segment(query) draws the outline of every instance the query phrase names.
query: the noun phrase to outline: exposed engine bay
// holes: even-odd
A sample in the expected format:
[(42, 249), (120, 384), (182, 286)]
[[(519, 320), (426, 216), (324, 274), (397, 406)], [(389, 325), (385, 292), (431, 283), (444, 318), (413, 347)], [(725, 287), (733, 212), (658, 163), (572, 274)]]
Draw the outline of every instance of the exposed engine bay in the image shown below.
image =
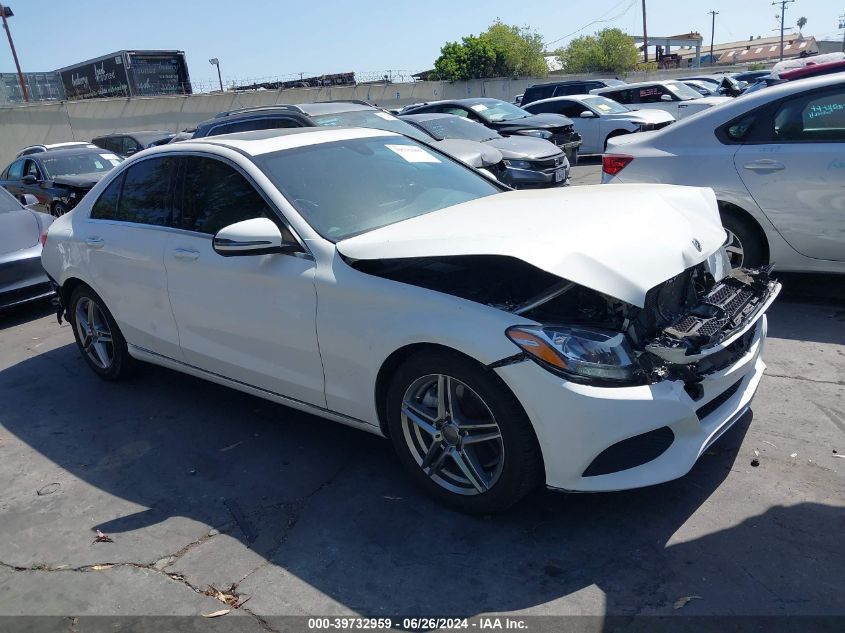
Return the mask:
[(704, 376), (732, 364), (747, 352), (756, 332), (755, 319), (775, 298), (781, 287), (769, 275), (771, 267), (730, 271), (717, 281), (706, 262), (696, 265), (651, 289), (647, 294), (643, 309), (553, 275), (518, 259), (500, 256), (450, 256), (405, 259), (349, 261), (350, 265), (363, 272), (467, 299), (519, 315), (545, 325), (581, 325), (624, 333), (642, 368), (642, 383), (647, 384), (667, 379), (680, 379), (687, 383), (700, 382)]

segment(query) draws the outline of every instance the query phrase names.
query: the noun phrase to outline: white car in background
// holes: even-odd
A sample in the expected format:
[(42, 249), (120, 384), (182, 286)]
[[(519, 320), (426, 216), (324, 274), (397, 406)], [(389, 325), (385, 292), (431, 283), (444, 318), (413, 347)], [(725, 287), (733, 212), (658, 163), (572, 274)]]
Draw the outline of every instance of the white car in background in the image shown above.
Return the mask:
[(54, 282), (83, 359), (95, 374), (110, 381), (124, 376), (136, 359), (164, 366), (390, 438), (403, 466), (428, 493), (464, 511), (487, 513), (507, 508), (538, 485), (581, 491), (619, 490), (663, 482), (686, 474), (702, 453), (747, 411), (764, 371), (765, 312), (780, 289), (764, 270), (730, 273), (723, 247), (725, 236), (711, 190), (645, 185), (512, 191), (437, 150), (394, 132), (357, 128), (288, 128), (221, 135), (143, 150), (113, 170), (72, 211), (56, 220), (47, 234), (41, 262)]
[(679, 120), (687, 116), (714, 106), (730, 102), (733, 98), (720, 96), (705, 97), (681, 81), (670, 80), (642, 82), (591, 90), (589, 94), (595, 94), (603, 96), (635, 109), (656, 109), (666, 111)]
[(534, 101), (523, 108), (533, 114), (548, 113), (561, 114), (572, 119), (575, 129), (582, 137), (581, 154), (598, 154), (604, 151), (609, 138), (631, 133), (659, 129), (674, 122), (675, 118), (667, 112), (660, 110), (633, 110), (608, 98), (598, 95), (570, 95)]
[(727, 247), (735, 266), (756, 266), (770, 262), (783, 271), (845, 272), (845, 72), (783, 83), (736, 99), (732, 102), (656, 132), (611, 139), (603, 160), (603, 183), (667, 183), (710, 187), (715, 191), (723, 222), (731, 237)]

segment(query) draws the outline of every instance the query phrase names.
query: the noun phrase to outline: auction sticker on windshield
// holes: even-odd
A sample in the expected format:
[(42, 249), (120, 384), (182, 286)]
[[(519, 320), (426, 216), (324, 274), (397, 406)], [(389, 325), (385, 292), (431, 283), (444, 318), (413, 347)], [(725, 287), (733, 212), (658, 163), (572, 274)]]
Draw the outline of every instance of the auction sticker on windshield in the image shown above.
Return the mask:
[(472, 109), (477, 112), (482, 112), (488, 109), (486, 105), (482, 104), (476, 104), (471, 106)]
[(441, 161), (435, 156), (418, 146), (388, 144), (384, 146), (403, 158), (408, 162), (415, 163), (440, 163)]

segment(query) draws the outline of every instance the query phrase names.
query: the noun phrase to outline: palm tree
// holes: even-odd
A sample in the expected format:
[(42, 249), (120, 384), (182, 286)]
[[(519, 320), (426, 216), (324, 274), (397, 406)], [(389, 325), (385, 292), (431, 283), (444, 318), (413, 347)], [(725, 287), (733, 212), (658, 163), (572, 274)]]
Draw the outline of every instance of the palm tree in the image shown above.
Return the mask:
[(802, 16), (803, 17), (799, 17), (797, 21), (797, 25), (799, 29), (799, 33), (802, 34), (801, 31), (803, 27), (804, 26), (805, 26), (807, 22), (807, 18)]

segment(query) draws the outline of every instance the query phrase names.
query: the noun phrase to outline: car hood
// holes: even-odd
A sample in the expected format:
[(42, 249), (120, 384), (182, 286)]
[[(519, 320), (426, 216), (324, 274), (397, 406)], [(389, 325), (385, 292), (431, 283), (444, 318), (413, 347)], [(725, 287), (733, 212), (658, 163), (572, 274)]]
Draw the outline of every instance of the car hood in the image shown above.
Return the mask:
[(531, 115), (527, 117), (513, 120), (492, 122), (491, 127), (508, 132), (512, 132), (529, 129), (545, 129), (549, 130), (563, 127), (573, 125), (572, 120), (562, 115), (546, 113)]
[(52, 179), (53, 183), (57, 185), (71, 186), (78, 188), (90, 189), (106, 175), (107, 171), (95, 172), (82, 174), (58, 176)]
[(526, 159), (530, 160), (544, 158), (559, 154), (561, 153), (561, 149), (553, 143), (543, 139), (526, 136), (510, 136), (501, 138), (488, 140), (485, 144), (497, 149), (504, 158), (513, 159)]
[(485, 197), (390, 225), (338, 242), (336, 246), (341, 255), (354, 260), (367, 260), (474, 255), (496, 255), (516, 258), (552, 274), (643, 308), (648, 290), (699, 263), (718, 250), (725, 240), (714, 193), (711, 189), (663, 185), (618, 185), (611, 188), (596, 185), (564, 189), (512, 191)]
[(473, 167), (478, 168), (490, 166), (497, 164), (502, 160), (503, 156), (497, 149), (486, 144), (474, 141), (461, 139), (445, 139), (433, 142), (433, 144), (444, 152)]

